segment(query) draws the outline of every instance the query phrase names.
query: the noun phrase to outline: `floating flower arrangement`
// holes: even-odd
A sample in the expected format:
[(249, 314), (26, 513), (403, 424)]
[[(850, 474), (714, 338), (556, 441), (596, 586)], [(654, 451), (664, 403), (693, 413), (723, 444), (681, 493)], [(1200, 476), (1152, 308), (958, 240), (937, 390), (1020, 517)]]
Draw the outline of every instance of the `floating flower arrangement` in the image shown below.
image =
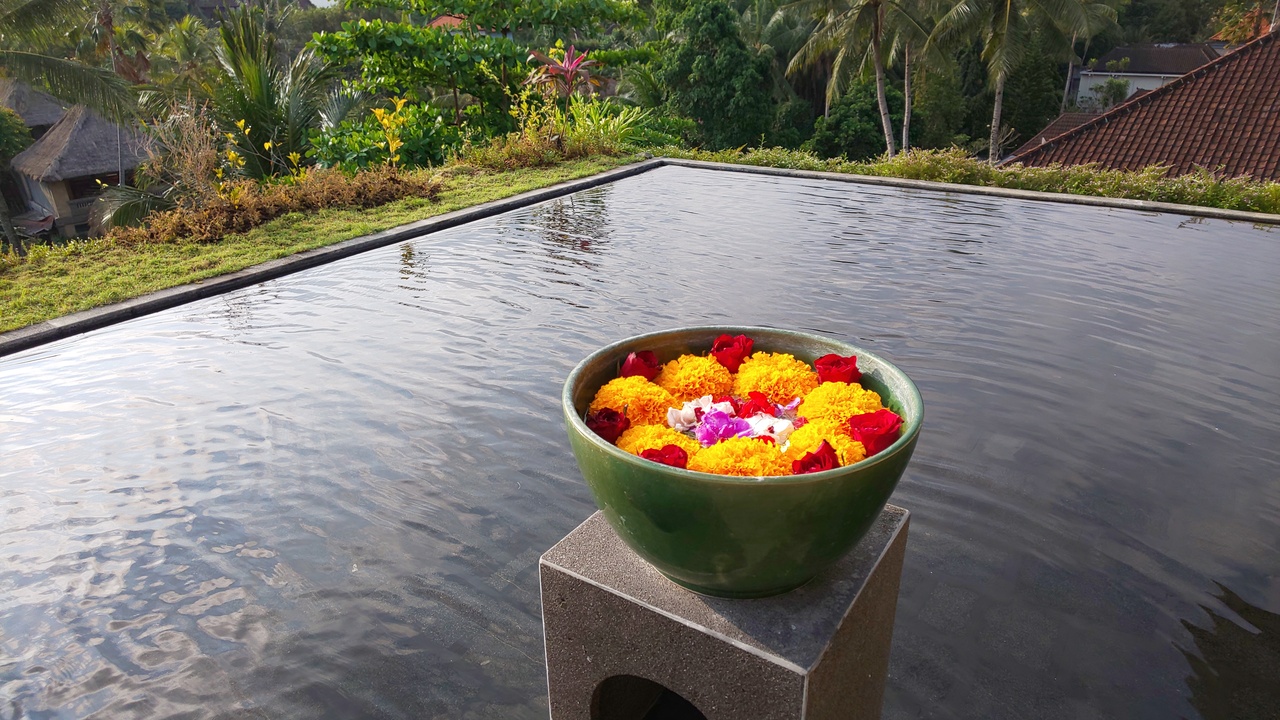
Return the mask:
[(831, 354), (818, 358), (812, 366), (786, 353), (753, 352), (754, 340), (744, 335), (721, 335), (705, 356), (685, 355), (661, 365), (652, 351), (633, 352), (624, 359), (617, 377), (600, 388), (589, 406), (585, 422), (596, 434), (625, 451), (654, 462), (706, 473), (753, 477), (805, 474), (851, 465), (890, 447), (900, 434), (902, 418), (884, 406), (878, 393), (861, 387), (856, 358)]

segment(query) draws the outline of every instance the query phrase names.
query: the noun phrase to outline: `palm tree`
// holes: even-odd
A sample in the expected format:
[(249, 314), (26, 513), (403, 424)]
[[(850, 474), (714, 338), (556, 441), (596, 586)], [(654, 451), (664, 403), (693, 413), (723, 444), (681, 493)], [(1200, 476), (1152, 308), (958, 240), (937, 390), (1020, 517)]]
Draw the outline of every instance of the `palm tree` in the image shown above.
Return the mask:
[(55, 29), (83, 19), (85, 6), (81, 0), (0, 0), (0, 34), (7, 43), (0, 51), (0, 67), (6, 75), (45, 88), (51, 94), (70, 103), (87, 105), (108, 117), (120, 119), (130, 116), (134, 108), (133, 93), (127, 81), (111, 70), (28, 49), (52, 46)]
[(910, 126), (912, 115), (913, 93), (912, 87), (913, 73), (918, 68), (937, 67), (950, 60), (934, 47), (930, 47), (927, 42), (940, 8), (939, 0), (907, 0), (890, 5), (887, 20), (891, 35), (888, 55), (891, 63), (900, 57), (902, 62), (904, 107), (901, 150), (906, 151), (910, 146)]
[(887, 9), (899, 7), (899, 0), (800, 0), (786, 7), (796, 11), (813, 15), (819, 19), (819, 24), (790, 62), (787, 74), (793, 74), (809, 66), (823, 62), (834, 52), (826, 94), (826, 113), (841, 93), (850, 78), (870, 59), (874, 69), (878, 104), (888, 157), (897, 153), (885, 90), (885, 67), (882, 47)]
[(1073, 71), (1077, 60), (1083, 62), (1085, 58), (1075, 56), (1075, 44), (1080, 40), (1085, 40), (1084, 52), (1087, 56), (1090, 41), (1103, 31), (1116, 24), (1117, 12), (1114, 6), (1105, 3), (1109, 0), (1082, 0), (1087, 22), (1085, 34), (1072, 33), (1067, 50), (1067, 56), (1068, 64), (1060, 108), (1060, 113), (1065, 112), (1067, 104)]
[(994, 164), (999, 161), (1004, 87), (1009, 75), (1023, 57), (1034, 33), (1052, 31), (1058, 34), (1085, 34), (1089, 28), (1089, 16), (1080, 0), (957, 0), (948, 12), (940, 18), (929, 40), (943, 47), (954, 47), (978, 37), (982, 45), (981, 57), (987, 67), (988, 77), (994, 92), (994, 103), (989, 142), (989, 163)]
[(309, 49), (305, 49), (286, 65), (278, 59), (276, 36), (269, 28), (277, 19), (269, 18), (262, 8), (246, 5), (230, 12), (223, 20), (214, 53), (219, 65), (219, 75), (205, 88), (212, 99), (215, 119), (231, 140), (238, 157), (244, 160), (244, 174), (256, 179), (290, 171), (300, 160), (308, 149), (310, 132), (320, 124), (331, 82), (330, 68)]
[(158, 83), (169, 97), (178, 98), (198, 95), (202, 87), (206, 69), (212, 64), (213, 56), (212, 36), (208, 28), (199, 18), (188, 15), (176, 21), (157, 37), (153, 57), (158, 73), (162, 75), (162, 80)]

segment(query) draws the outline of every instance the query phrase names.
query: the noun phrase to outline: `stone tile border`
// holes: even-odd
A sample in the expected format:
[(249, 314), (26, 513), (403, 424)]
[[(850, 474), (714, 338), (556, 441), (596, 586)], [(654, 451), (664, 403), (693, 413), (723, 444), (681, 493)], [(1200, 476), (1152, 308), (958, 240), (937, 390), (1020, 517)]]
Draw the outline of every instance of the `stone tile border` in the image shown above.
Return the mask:
[(109, 305), (85, 310), (0, 334), (0, 357), (207, 297), (218, 295), (327, 263), (365, 251), (390, 245), (620, 180), (664, 166), (673, 166), (794, 178), (813, 179), (949, 193), (959, 193), (1183, 215), (1280, 226), (1280, 215), (1167, 203), (976, 186), (927, 181), (666, 158), (652, 158), (590, 176), (463, 209), (319, 248), (312, 249), (198, 282), (166, 289)]

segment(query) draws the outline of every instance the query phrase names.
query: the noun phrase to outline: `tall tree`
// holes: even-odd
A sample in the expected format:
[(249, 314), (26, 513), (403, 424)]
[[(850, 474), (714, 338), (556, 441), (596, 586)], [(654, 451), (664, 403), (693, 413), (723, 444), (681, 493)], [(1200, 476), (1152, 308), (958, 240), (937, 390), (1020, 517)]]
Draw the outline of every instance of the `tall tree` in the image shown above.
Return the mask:
[(1000, 160), (1003, 101), (1005, 86), (1010, 74), (1026, 54), (1035, 33), (1051, 30), (1059, 34), (1082, 34), (1088, 31), (1088, 16), (1080, 0), (958, 0), (938, 22), (929, 41), (944, 47), (956, 47), (978, 37), (982, 47), (981, 56), (987, 70), (988, 80), (994, 92), (994, 99), (989, 142), (989, 162), (995, 164)]
[(885, 65), (883, 47), (886, 25), (886, 12), (892, 10), (896, 14), (902, 4), (897, 0), (800, 0), (788, 6), (797, 11), (811, 14), (819, 18), (819, 24), (791, 61), (787, 72), (792, 73), (830, 58), (831, 69), (826, 96), (826, 111), (869, 59), (874, 71), (877, 98), (887, 154), (891, 157), (897, 152), (890, 112), (885, 92)]

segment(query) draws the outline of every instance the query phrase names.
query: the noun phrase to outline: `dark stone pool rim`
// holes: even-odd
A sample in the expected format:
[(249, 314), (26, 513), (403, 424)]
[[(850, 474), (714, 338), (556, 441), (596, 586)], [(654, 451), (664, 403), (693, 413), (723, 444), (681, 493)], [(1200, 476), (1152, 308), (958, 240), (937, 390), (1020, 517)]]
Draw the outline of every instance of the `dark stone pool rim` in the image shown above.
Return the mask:
[(161, 290), (131, 299), (66, 315), (0, 334), (0, 357), (212, 296), (216, 296), (381, 247), (418, 238), (447, 229), (624, 179), (666, 166), (676, 166), (792, 178), (815, 179), (951, 193), (959, 193), (1068, 204), (1174, 214), (1280, 226), (1280, 215), (1169, 203), (967, 185), (940, 182), (666, 158), (651, 158), (576, 180), (569, 181), (444, 214), (281, 258), (206, 280)]

